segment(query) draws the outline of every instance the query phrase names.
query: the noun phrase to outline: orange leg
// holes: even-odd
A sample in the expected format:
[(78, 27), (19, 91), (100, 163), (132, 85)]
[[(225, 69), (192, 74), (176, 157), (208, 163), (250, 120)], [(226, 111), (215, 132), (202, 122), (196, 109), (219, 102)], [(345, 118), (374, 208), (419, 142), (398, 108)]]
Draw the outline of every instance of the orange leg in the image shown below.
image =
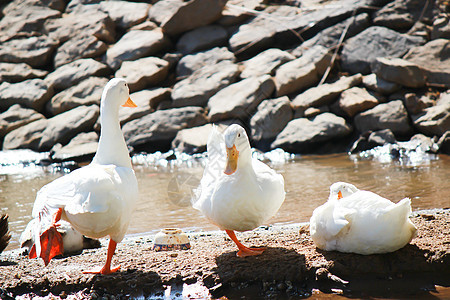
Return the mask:
[(225, 230), (229, 237), (234, 241), (237, 246), (239, 250), (237, 253), (238, 258), (239, 257), (254, 256), (262, 254), (266, 249), (267, 248), (249, 248), (245, 246), (241, 243), (238, 240), (233, 230)]
[(85, 274), (104, 274), (104, 275), (113, 273), (119, 270), (120, 266), (111, 269), (111, 263), (116, 247), (117, 243), (111, 239), (110, 238), (109, 247), (108, 245), (107, 259), (105, 265), (100, 269), (95, 269), (82, 272)]
[[(55, 213), (53, 217), (51, 226), (40, 235), (41, 252), (40, 256), (44, 261), (45, 266), (47, 266), (52, 258), (63, 253), (64, 248), (63, 247), (63, 240), (61, 234), (57, 230), (58, 225), (56, 224), (61, 218), (62, 212), (62, 208), (58, 208), (60, 209)], [(36, 246), (34, 244), (30, 250), (29, 258), (36, 258), (37, 256), (36, 250)]]

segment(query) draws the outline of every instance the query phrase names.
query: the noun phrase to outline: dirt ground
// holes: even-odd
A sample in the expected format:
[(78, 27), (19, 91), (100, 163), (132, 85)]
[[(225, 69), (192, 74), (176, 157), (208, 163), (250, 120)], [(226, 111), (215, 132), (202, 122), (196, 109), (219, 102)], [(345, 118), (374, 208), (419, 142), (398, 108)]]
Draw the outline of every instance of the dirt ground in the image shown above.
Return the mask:
[(236, 258), (236, 247), (224, 232), (190, 233), (191, 250), (156, 252), (152, 250), (152, 235), (128, 238), (118, 245), (112, 265), (121, 265), (121, 271), (111, 275), (88, 275), (80, 272), (103, 264), (106, 258), (107, 240), (102, 240), (102, 248), (85, 250), (79, 255), (53, 259), (46, 268), (41, 260), (29, 260), (22, 250), (8, 251), (0, 255), (0, 299), (19, 296), (26, 299), (36, 296), (54, 295), (58, 298), (124, 299), (144, 296), (153, 299), (166, 298), (168, 287), (196, 286), (204, 289), (203, 294), (196, 295), (183, 293), (182, 289), (168, 296), (176, 298), (207, 297), (229, 299), (241, 298), (250, 299), (272, 298), (277, 299), (283, 298), (288, 299), (306, 298), (320, 291), (322, 295), (337, 294), (353, 297), (398, 297), (406, 298), (417, 295), (434, 298), (437, 289), (443, 289), (450, 298), (450, 209), (414, 213), (412, 221), (418, 228), (418, 234), (409, 245), (393, 253), (368, 256), (321, 251), (315, 247), (310, 238), (308, 226), (294, 225), (266, 227), (244, 233), (238, 233), (238, 237), (245, 245), (266, 246), (267, 250), (259, 257)]

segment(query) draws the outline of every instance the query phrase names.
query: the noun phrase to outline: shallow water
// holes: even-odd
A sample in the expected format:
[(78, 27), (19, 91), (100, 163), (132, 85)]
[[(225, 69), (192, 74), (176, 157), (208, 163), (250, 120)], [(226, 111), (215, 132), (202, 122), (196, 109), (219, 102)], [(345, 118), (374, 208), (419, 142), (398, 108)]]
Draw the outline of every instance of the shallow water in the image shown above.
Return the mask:
[[(319, 156), (295, 156), (279, 151), (264, 154), (253, 153), (266, 162), (284, 176), (286, 186), (286, 200), (276, 216), (269, 220), (266, 224), (288, 224), (308, 221), (314, 209), (326, 201), (329, 187), (333, 182), (344, 181), (352, 183), (361, 189), (370, 190), (396, 202), (405, 197), (411, 197), (413, 210), (450, 207), (450, 156), (439, 156), (416, 152), (392, 157), (390, 149), (380, 148), (375, 151), (350, 156), (346, 154)], [(202, 175), (204, 160), (204, 155), (190, 156), (182, 154), (174, 155), (157, 153), (150, 155), (140, 155), (133, 157), (133, 161), (140, 188), (140, 199), (127, 232), (131, 235), (146, 232), (156, 233), (159, 229), (167, 227), (180, 227), (186, 231), (197, 230), (217, 230), (201, 214), (190, 206), (191, 190), (196, 187)], [(42, 186), (63, 174), (61, 166), (41, 166), (25, 162), (31, 159), (39, 160), (45, 158), (45, 154), (37, 154), (24, 151), (0, 153), (0, 212), (9, 214), (12, 239), (7, 249), (17, 248), (20, 234), (30, 219), (36, 193)]]

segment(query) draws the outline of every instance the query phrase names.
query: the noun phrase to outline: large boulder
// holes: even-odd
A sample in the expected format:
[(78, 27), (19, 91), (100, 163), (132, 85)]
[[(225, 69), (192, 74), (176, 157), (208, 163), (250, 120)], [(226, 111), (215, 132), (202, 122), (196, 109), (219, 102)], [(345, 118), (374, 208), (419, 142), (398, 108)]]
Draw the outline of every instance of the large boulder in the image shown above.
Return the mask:
[(412, 129), (406, 109), (401, 100), (396, 100), (387, 103), (383, 103), (356, 115), (354, 119), (355, 126), (359, 132), (363, 133), (367, 131), (374, 131), (386, 129), (390, 129), (396, 136), (407, 136), (412, 133)]
[(103, 55), (106, 51), (108, 47), (107, 44), (100, 40), (96, 37), (91, 35), (83, 34), (82, 34), (70, 39), (58, 48), (54, 60), (54, 64), (56, 68), (63, 65), (74, 61), (78, 59), (85, 58), (94, 58)]
[(283, 131), (282, 130), (270, 147), (275, 148), (281, 148), (288, 152), (299, 153), (307, 153), (316, 149), (319, 145), (328, 141), (339, 139), (349, 135), (352, 131), (351, 127), (346, 122), (344, 118), (335, 115), (331, 113), (322, 113), (311, 119), (303, 118), (294, 119), (287, 124)]
[(190, 75), (196, 71), (208, 65), (213, 65), (218, 63), (224, 60), (228, 60), (234, 63), (235, 59), (235, 55), (225, 47), (217, 47), (212, 49), (205, 51), (183, 56), (179, 61), (177, 65), (176, 70), (177, 77), (182, 78)]
[(131, 27), (140, 23), (144, 22), (148, 15), (148, 11), (150, 7), (150, 5), (146, 3), (140, 3), (124, 1), (103, 1), (99, 3), (99, 8), (110, 16), (116, 26), (123, 30)]
[(223, 9), (226, 3), (226, 0), (209, 1), (210, 0), (193, 0), (189, 1), (177, 0), (167, 0), (163, 1), (159, 1), (152, 6), (149, 11), (149, 19), (160, 25), (164, 32), (170, 35), (176, 35), (196, 28), (210, 24), (220, 18)]
[(16, 104), (11, 106), (8, 110), (0, 114), (0, 138), (2, 138), (8, 133), (18, 128), (27, 124), (41, 119), (45, 119), (45, 117), (41, 114), (32, 109), (23, 108), (18, 104)]
[(435, 135), (440, 136), (444, 134), (445, 132), (450, 130), (450, 93), (444, 93), (440, 97), (435, 106), (429, 107), (424, 109), (423, 112), (412, 116), (412, 119), (415, 127), (421, 132), (427, 135)]
[(228, 33), (222, 26), (216, 25), (210, 25), (198, 28), (197, 28), (182, 35), (178, 41), (176, 47), (179, 52), (186, 54), (196, 52), (203, 50), (225, 45), (228, 37)]
[(384, 95), (388, 95), (392, 94), (400, 89), (402, 87), (398, 84), (393, 82), (386, 81), (373, 73), (371, 74), (363, 77), (363, 84), (366, 88), (376, 92)]
[(365, 88), (354, 87), (349, 89), (342, 92), (338, 101), (338, 104), (341, 110), (345, 112), (347, 116), (353, 117), (358, 113), (372, 108), (379, 104), (378, 99), (369, 93)]
[(172, 141), (181, 129), (194, 127), (203, 125), (207, 123), (207, 119), (202, 108), (198, 107), (185, 107), (183, 108), (176, 108), (156, 111), (141, 118), (133, 120), (125, 124), (122, 129), (128, 145), (139, 149), (164, 151), (169, 149)]
[(45, 76), (49, 73), (46, 71), (32, 68), (28, 65), (24, 63), (0, 63), (0, 83), (5, 81), (13, 83), (23, 81), (29, 79), (46, 77)]
[(33, 67), (39, 67), (46, 66), (50, 62), (51, 56), (58, 43), (54, 40), (46, 36), (35, 36), (27, 38), (15, 39), (0, 43), (0, 62), (19, 63), (25, 63)]
[(287, 62), (295, 59), (295, 57), (287, 52), (276, 48), (272, 48), (262, 52), (250, 59), (242, 62), (244, 68), (241, 74), (241, 78), (256, 77), (261, 76), (265, 74), (274, 75), (275, 70), (281, 65)]
[(24, 81), (17, 83), (13, 83), (3, 82), (0, 86), (0, 108), (4, 110), (15, 104), (19, 104), (25, 107), (31, 108), (38, 111), (42, 111), (45, 104), (53, 95), (53, 90), (44, 80), (40, 79), (32, 79)]
[(370, 65), (379, 57), (388, 57), (397, 58), (402, 56), (412, 47), (420, 45), (423, 42), (422, 38), (399, 33), (385, 27), (376, 26), (372, 26), (355, 36), (347, 40), (342, 50), (341, 61), (343, 69), (352, 73), (359, 73), (366, 74), (370, 73)]
[(378, 76), (390, 82), (396, 83), (406, 87), (415, 88), (419, 88), (424, 86), (426, 82), (426, 74), (420, 67), (413, 63), (403, 59), (397, 58), (376, 58), (375, 62), (372, 65), (372, 71)]
[(249, 119), (254, 112), (257, 106), (265, 99), (270, 97), (275, 87), (273, 80), (268, 74), (260, 77), (244, 79), (221, 90), (208, 100), (209, 116), (212, 122), (229, 119), (240, 119), (242, 120)]
[(63, 146), (59, 143), (54, 146), (51, 150), (51, 158), (56, 161), (76, 161), (85, 162), (91, 160), (96, 153), (98, 146), (98, 137), (97, 133), (92, 131), (87, 133), (83, 132), (74, 137), (67, 145)]

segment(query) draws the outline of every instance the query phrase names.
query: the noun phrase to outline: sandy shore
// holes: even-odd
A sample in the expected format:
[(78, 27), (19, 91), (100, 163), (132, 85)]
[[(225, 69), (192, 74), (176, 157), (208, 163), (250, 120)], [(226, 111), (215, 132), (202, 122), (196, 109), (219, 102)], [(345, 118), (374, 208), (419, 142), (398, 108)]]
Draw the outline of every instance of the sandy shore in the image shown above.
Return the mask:
[[(118, 245), (113, 264), (120, 264), (121, 272), (106, 276), (81, 274), (82, 271), (103, 264), (106, 257), (106, 240), (102, 240), (103, 248), (84, 250), (82, 254), (54, 259), (46, 268), (41, 260), (31, 260), (20, 250), (8, 251), (0, 255), (0, 298), (22, 295), (26, 298), (51, 294), (64, 298), (69, 296), (110, 299), (144, 296), (163, 297), (170, 287), (175, 297), (189, 296), (185, 293), (192, 286), (192, 295), (234, 298), (244, 295), (248, 298), (272, 297), (277, 298), (306, 297), (318, 291), (341, 294), (352, 297), (373, 297), (420, 295), (433, 293), (437, 287), (444, 286), (444, 293), (449, 293), (450, 281), (450, 209), (418, 212), (411, 219), (418, 228), (417, 237), (403, 249), (390, 254), (365, 256), (322, 251), (316, 248), (310, 239), (308, 225), (272, 226), (237, 235), (243, 243), (255, 246), (266, 246), (267, 250), (260, 257), (236, 258), (236, 245), (222, 232), (190, 233), (191, 250), (181, 251), (156, 252), (151, 249), (153, 236), (143, 236), (128, 238)], [(185, 284), (184, 295), (181, 287)]]

